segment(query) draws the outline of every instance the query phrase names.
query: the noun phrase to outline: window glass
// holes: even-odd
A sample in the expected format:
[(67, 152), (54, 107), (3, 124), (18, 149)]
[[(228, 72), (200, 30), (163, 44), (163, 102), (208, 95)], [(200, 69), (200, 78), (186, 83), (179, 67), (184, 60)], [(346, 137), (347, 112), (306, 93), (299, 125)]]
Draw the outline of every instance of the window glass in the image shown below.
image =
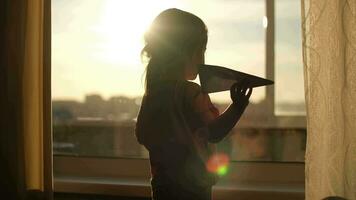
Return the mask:
[[(174, 7), (189, 11), (201, 17), (207, 23), (209, 34), (209, 39), (206, 55), (206, 63), (225, 66), (230, 68), (259, 76), (265, 77), (265, 30), (264, 21), (266, 1), (262, 0), (244, 1), (192, 0), (156, 0), (146, 1), (132, 0), (124, 2), (113, 0), (52, 0), (52, 83), (54, 150), (55, 155), (110, 157), (147, 158), (148, 154), (144, 147), (138, 144), (134, 135), (135, 122), (141, 102), (144, 85), (144, 65), (141, 61), (140, 52), (143, 45), (142, 35), (155, 16), (164, 9)], [(303, 161), (305, 129), (279, 129), (275, 127), (264, 128), (261, 124), (266, 124), (263, 117), (265, 108), (265, 87), (255, 89), (249, 106), (240, 122), (226, 139), (218, 145), (218, 151), (228, 154), (233, 161)], [(222, 113), (230, 101), (228, 92), (211, 94), (212, 100)], [(278, 95), (283, 96), (289, 88), (280, 87)], [(282, 84), (286, 80), (280, 80), (276, 84)]]
[(275, 113), (278, 115), (305, 115), (304, 85), (303, 78), (302, 47), (301, 18), (301, 8), (300, 1), (288, 0), (277, 0), (275, 6), (276, 29), (275, 30), (275, 106)]

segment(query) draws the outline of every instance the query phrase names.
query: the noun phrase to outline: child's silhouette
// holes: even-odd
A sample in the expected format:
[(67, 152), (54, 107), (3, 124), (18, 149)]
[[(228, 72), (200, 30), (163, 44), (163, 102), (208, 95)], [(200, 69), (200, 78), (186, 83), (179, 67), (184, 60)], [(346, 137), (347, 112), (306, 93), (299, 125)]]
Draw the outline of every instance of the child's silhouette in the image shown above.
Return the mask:
[(216, 175), (206, 169), (206, 162), (213, 153), (207, 143), (216, 143), (224, 138), (237, 122), (248, 104), (252, 89), (241, 83), (233, 85), (230, 91), (232, 103), (223, 114), (219, 115), (219, 112), (210, 101), (209, 95), (202, 92), (198, 84), (188, 81), (196, 78), (198, 72), (197, 65), (204, 63), (204, 57), (207, 41), (207, 29), (203, 21), (193, 14), (177, 9), (168, 9), (159, 14), (154, 20), (149, 30), (145, 35), (146, 44), (142, 51), (143, 55), (147, 56), (149, 60), (146, 71), (146, 86), (141, 108), (137, 120), (136, 133), (139, 143), (145, 146), (149, 152), (152, 177), (151, 183), (154, 200), (164, 199), (168, 200), (211, 199), (211, 188), (216, 182)]

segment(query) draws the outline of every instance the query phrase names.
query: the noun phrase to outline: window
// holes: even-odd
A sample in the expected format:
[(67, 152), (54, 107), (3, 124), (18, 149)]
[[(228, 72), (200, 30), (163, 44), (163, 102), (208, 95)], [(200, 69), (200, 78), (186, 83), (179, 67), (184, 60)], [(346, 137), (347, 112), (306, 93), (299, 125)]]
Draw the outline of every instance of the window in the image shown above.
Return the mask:
[(275, 79), (275, 112), (277, 115), (294, 116), (301, 116), (305, 115), (304, 92), (302, 53), (301, 19), (300, 18), (301, 12), (300, 8), (301, 8), (299, 1), (284, 0), (277, 0), (275, 7), (276, 23), (275, 36), (276, 40), (275, 47), (275, 70), (276, 74)]
[[(175, 7), (192, 12), (202, 18), (207, 24), (209, 31), (209, 40), (207, 48), (206, 63), (220, 65), (275, 80), (275, 85), (255, 89), (249, 106), (241, 120), (228, 137), (218, 145), (218, 151), (228, 154), (232, 161), (295, 162), (304, 162), (305, 143), (306, 138), (304, 101), (302, 71), (301, 46), (300, 1), (287, 0), (253, 0), (249, 1), (237, 0), (226, 1), (186, 0), (156, 0), (146, 1), (132, 0), (123, 2), (114, 0), (52, 0), (52, 80), (54, 156), (76, 158), (91, 157), (99, 160), (110, 158), (124, 159), (129, 158), (148, 158), (147, 151), (137, 143), (133, 131), (143, 92), (143, 80), (144, 66), (139, 58), (142, 45), (141, 37), (145, 29), (159, 12), (166, 8)], [(222, 112), (230, 102), (228, 91), (211, 95), (213, 101)]]

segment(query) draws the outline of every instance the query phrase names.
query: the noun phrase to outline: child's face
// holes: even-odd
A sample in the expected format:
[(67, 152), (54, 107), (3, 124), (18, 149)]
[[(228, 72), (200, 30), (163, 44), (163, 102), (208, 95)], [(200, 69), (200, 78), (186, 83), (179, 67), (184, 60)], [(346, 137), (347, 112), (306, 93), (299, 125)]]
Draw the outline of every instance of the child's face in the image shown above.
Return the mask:
[(205, 48), (202, 50), (197, 50), (194, 54), (192, 58), (189, 63), (187, 63), (185, 70), (185, 78), (188, 80), (192, 80), (196, 79), (198, 72), (198, 65), (200, 64), (204, 64), (205, 62), (205, 55), (204, 57), (205, 52)]

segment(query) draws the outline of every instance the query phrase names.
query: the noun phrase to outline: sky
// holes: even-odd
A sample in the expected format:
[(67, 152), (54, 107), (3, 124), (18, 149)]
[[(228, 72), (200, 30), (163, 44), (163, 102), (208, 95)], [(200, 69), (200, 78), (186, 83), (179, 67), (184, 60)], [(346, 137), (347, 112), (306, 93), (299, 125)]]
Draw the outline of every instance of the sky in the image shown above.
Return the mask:
[[(121, 95), (131, 97), (142, 96), (144, 87), (143, 76), (145, 65), (141, 61), (140, 52), (143, 45), (142, 37), (153, 18), (166, 8), (176, 7), (193, 13), (202, 18), (207, 25), (209, 32), (209, 40), (206, 55), (206, 63), (224, 66), (237, 70), (263, 77), (265, 77), (265, 29), (263, 22), (265, 7), (263, 0), (252, 0), (248, 1), (238, 0), (152, 0), (148, 1), (136, 0), (125, 1), (113, 0), (52, 0), (52, 91), (53, 99), (68, 99), (82, 101), (87, 94), (99, 94), (106, 98)], [(275, 83), (276, 102), (304, 102), (301, 48), (300, 6), (299, 1), (279, 0), (276, 4), (276, 42), (275, 59), (276, 65)], [(264, 98), (265, 87), (255, 88), (251, 101), (259, 102)], [(213, 100), (223, 102), (228, 100), (228, 91), (212, 95)]]

